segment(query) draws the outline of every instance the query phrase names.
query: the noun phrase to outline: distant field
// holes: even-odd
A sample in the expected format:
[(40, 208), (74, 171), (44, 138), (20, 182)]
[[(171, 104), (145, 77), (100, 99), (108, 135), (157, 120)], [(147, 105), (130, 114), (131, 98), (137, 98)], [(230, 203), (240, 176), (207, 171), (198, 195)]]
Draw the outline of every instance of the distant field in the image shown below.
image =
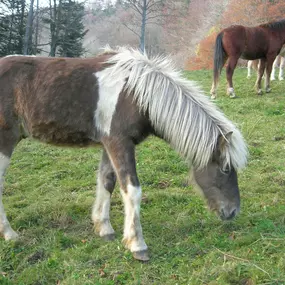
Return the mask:
[[(246, 79), (246, 69), (237, 69), (234, 76), (235, 91), (240, 98), (232, 100), (225, 96), (225, 76), (223, 71), (219, 88), (217, 104), (231, 120), (235, 121), (241, 130), (249, 146), (250, 158), (248, 166), (239, 176), (242, 204), (242, 211), (239, 217), (231, 222), (224, 223), (206, 209), (205, 203), (192, 187), (187, 185), (188, 170), (185, 163), (179, 157), (165, 142), (152, 137), (137, 148), (137, 167), (144, 195), (141, 212), (141, 218), (145, 239), (151, 251), (151, 262), (144, 264), (133, 260), (131, 254), (121, 245), (123, 222), (123, 206), (117, 188), (112, 201), (111, 221), (117, 234), (115, 242), (106, 243), (94, 235), (90, 215), (95, 192), (96, 172), (101, 153), (100, 149), (76, 149), (51, 147), (31, 140), (21, 141), (14, 154), (11, 165), (6, 176), (4, 203), (12, 227), (20, 233), (22, 239), (16, 243), (0, 242), (0, 284), (7, 285), (53, 285), (122, 284), (139, 285), (206, 284), (210, 285), (237, 284), (245, 285), (264, 284), (285, 284), (285, 82), (276, 81), (272, 83), (272, 93), (257, 97), (254, 88), (255, 74), (250, 80)], [(197, 81), (208, 94), (211, 86), (212, 73), (208, 71), (186, 72), (187, 78)]]

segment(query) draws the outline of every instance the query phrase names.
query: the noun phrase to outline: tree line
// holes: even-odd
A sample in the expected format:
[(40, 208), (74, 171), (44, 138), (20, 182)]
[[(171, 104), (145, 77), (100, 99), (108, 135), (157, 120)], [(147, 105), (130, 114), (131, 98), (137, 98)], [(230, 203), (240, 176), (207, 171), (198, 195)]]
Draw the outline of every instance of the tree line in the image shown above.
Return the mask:
[[(49, 46), (49, 56), (56, 56), (79, 57), (85, 52), (82, 44), (82, 40), (87, 31), (84, 26), (83, 22), (84, 12), (84, 4), (71, 0), (49, 0), (49, 5), (46, 7), (40, 7), (39, 0), (34, 4), (34, 0), (26, 1), (28, 0), (0, 0), (0, 56), (15, 54), (24, 54), (28, 55), (37, 54), (43, 51), (44, 46)], [(40, 29), (46, 29), (49, 36), (48, 40), (44, 43), (39, 43)]]

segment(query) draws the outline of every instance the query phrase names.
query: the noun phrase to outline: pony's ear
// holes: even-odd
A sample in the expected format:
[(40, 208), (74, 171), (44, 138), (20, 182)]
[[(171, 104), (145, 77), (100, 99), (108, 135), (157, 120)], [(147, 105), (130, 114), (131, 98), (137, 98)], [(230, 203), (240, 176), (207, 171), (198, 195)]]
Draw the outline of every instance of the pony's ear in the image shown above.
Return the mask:
[(219, 135), (218, 140), (218, 148), (220, 151), (224, 149), (227, 144), (229, 144), (230, 141), (233, 133), (232, 131), (228, 132), (227, 134), (223, 135)]

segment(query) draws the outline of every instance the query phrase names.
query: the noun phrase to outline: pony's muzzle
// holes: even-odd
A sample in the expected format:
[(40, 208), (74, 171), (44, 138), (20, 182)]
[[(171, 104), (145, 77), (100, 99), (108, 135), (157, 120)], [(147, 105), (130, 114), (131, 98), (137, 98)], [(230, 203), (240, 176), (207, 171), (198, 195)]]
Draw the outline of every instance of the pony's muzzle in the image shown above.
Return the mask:
[(240, 211), (239, 208), (226, 208), (227, 207), (220, 209), (220, 210), (219, 214), (221, 219), (224, 220), (232, 220), (239, 212)]

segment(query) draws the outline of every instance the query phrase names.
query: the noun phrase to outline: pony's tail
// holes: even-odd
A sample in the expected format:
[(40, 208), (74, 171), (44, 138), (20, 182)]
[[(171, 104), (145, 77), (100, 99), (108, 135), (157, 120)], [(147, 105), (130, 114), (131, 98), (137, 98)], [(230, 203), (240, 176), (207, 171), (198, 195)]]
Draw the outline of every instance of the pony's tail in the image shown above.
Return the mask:
[(217, 36), (215, 44), (214, 59), (214, 82), (215, 86), (217, 86), (218, 80), (225, 61), (226, 54), (222, 44), (223, 36), (223, 32), (220, 32)]

